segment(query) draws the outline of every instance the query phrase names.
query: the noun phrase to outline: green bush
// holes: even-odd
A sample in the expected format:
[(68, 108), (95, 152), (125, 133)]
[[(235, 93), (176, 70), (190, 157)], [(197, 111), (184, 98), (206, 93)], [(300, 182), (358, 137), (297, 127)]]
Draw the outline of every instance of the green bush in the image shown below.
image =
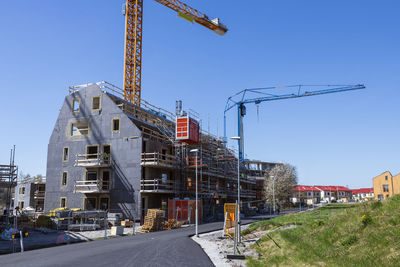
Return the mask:
[(372, 217), (369, 213), (365, 213), (367, 214), (362, 215), (361, 220), (362, 223), (364, 227), (365, 227), (370, 224), (371, 224), (373, 220), (372, 221)]

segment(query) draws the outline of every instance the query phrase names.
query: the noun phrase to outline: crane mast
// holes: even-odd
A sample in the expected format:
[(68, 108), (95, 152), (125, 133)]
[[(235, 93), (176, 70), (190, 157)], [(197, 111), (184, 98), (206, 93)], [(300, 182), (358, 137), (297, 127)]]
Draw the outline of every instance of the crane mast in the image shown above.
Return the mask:
[[(141, 96), (141, 75), (142, 53), (142, 34), (143, 30), (142, 26), (143, 22), (143, 0), (127, 0), (125, 7), (125, 40), (124, 63), (124, 100), (134, 104), (140, 106)], [(218, 18), (211, 20), (203, 13), (177, 0), (154, 0), (157, 2), (177, 12), (182, 17), (192, 22), (195, 22), (215, 32), (220, 35), (224, 35), (228, 30), (226, 26), (220, 22)]]
[(141, 72), (142, 50), (142, 32), (143, 10), (143, 0), (127, 0), (125, 10), (125, 32), (124, 71), (124, 100), (137, 105), (140, 106), (141, 92)]

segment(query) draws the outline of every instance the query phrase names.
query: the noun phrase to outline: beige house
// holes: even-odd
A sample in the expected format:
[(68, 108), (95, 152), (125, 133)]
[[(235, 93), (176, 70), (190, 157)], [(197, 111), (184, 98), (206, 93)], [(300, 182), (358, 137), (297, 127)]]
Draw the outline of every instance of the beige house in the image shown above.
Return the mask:
[(397, 194), (400, 194), (400, 174), (398, 174), (394, 176), (388, 171), (385, 172), (373, 178), (374, 198), (377, 200), (386, 200), (390, 197)]

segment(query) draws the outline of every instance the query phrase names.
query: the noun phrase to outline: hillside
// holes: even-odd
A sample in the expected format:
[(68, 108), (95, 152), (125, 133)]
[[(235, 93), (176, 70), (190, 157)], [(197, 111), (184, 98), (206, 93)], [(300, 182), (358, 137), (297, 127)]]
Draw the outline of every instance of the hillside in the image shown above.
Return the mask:
[(396, 196), (385, 202), (373, 202), (357, 204), (331, 204), (312, 211), (278, 217), (271, 220), (261, 221), (253, 224), (242, 233), (247, 234), (254, 231), (271, 229), (284, 225), (296, 225), (296, 228), (276, 231), (262, 237), (253, 247), (260, 255), (259, 259), (247, 258), (247, 266), (269, 266), (273, 265), (280, 266), (400, 266), (400, 196)]

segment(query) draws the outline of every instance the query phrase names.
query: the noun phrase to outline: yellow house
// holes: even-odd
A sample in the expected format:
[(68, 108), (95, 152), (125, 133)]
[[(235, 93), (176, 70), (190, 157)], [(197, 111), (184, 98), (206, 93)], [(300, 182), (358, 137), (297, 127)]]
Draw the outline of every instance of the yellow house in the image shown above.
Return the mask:
[(394, 195), (399, 194), (400, 194), (400, 173), (394, 176), (388, 171), (385, 172), (373, 178), (374, 198), (377, 200), (385, 200)]

